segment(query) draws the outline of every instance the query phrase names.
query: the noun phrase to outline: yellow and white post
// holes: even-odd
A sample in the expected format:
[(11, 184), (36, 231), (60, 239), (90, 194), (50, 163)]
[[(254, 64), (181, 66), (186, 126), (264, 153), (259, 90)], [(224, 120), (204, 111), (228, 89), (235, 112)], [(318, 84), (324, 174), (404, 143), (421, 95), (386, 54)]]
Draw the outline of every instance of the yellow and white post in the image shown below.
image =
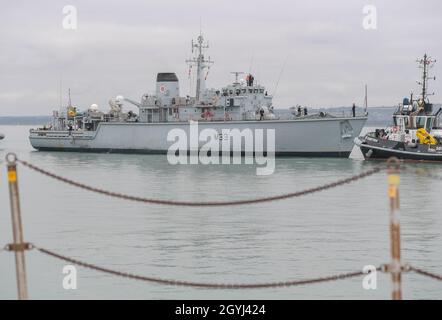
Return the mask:
[(390, 226), (391, 248), (391, 263), (389, 267), (389, 271), (392, 277), (392, 300), (402, 300), (401, 275), (401, 259), (400, 236), (399, 207), (399, 203), (400, 163), (397, 158), (391, 158), (387, 160), (388, 168), (388, 193), (390, 205)]
[(26, 276), (25, 259), (24, 251), (27, 249), (23, 239), (23, 233), (20, 207), (16, 165), (16, 155), (10, 153), (6, 156), (7, 166), (7, 171), (9, 186), (10, 202), (13, 233), (13, 244), (9, 247), (15, 252), (16, 270), (18, 294), (18, 299), (23, 300), (28, 299)]

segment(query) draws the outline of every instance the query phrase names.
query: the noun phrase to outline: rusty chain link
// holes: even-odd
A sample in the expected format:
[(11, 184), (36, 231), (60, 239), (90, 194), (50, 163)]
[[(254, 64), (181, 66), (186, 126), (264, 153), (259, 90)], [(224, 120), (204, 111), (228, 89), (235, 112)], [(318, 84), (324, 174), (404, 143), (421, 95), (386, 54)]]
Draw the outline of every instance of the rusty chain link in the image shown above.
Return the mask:
[[(366, 275), (366, 273), (359, 271), (309, 279), (262, 283), (249, 284), (233, 283), (228, 284), (214, 283), (208, 283), (187, 281), (175, 280), (143, 276), (109, 269), (87, 263), (68, 257), (59, 254), (49, 250), (35, 246), (33, 247), (42, 253), (57, 259), (77, 265), (86, 268), (116, 276), (127, 278), (135, 280), (155, 283), (165, 285), (218, 289), (257, 289), (283, 287), (296, 286), (327, 282), (341, 280)], [(375, 271), (381, 271), (381, 267), (377, 267)]]
[[(26, 243), (29, 246), (28, 250), (34, 249), (44, 254), (60, 260), (74, 264), (78, 266), (112, 275), (129, 279), (166, 285), (190, 287), (214, 289), (258, 289), (284, 287), (297, 286), (328, 282), (342, 280), (362, 276), (368, 274), (361, 271), (338, 274), (322, 277), (298, 280), (292, 280), (276, 282), (258, 283), (232, 283), (228, 284), (218, 283), (210, 283), (187, 281), (150, 277), (114, 270), (102, 267), (59, 254), (47, 249), (36, 246), (30, 243)], [(419, 274), (442, 282), (442, 276), (428, 271), (405, 264), (401, 268), (401, 272), (408, 272), (412, 271)], [(391, 273), (389, 264), (382, 264), (374, 270), (386, 273)], [(6, 245), (2, 251), (13, 251), (10, 245)]]
[(436, 280), (442, 281), (442, 275), (440, 275), (427, 271), (424, 270), (419, 268), (416, 268), (412, 266), (410, 266), (410, 271), (412, 271), (416, 273)]
[(365, 172), (343, 179), (319, 186), (295, 192), (288, 193), (280, 195), (251, 199), (227, 201), (215, 201), (199, 202), (181, 201), (146, 198), (114, 192), (90, 186), (55, 174), (22, 160), (17, 159), (17, 162), (35, 171), (59, 181), (66, 183), (70, 185), (96, 193), (116, 198), (132, 201), (146, 203), (163, 205), (182, 206), (198, 207), (231, 206), (249, 204), (253, 204), (274, 201), (292, 198), (323, 191), (359, 180), (377, 173), (383, 170), (383, 167), (376, 167)]

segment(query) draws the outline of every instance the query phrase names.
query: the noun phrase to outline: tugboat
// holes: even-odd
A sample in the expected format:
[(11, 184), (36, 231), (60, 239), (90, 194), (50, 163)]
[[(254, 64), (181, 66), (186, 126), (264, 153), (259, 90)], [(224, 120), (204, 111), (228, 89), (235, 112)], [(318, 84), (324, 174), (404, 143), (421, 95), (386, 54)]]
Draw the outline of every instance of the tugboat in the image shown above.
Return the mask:
[(435, 112), (433, 110), (434, 105), (429, 101), (427, 92), (428, 84), (428, 80), (435, 80), (435, 77), (430, 78), (428, 72), (434, 65), (436, 61), (429, 57), (425, 54), (423, 59), (417, 60), (419, 67), (423, 69), (422, 81), (418, 82), (422, 89), (420, 99), (414, 100), (412, 93), (410, 98), (404, 98), (393, 115), (393, 125), (386, 128), (377, 129), (363, 136), (355, 139), (355, 144), (360, 147), (365, 159), (384, 159), (393, 156), (405, 160), (432, 161), (442, 161), (442, 127), (440, 121), (440, 116), (442, 112), (442, 107)]

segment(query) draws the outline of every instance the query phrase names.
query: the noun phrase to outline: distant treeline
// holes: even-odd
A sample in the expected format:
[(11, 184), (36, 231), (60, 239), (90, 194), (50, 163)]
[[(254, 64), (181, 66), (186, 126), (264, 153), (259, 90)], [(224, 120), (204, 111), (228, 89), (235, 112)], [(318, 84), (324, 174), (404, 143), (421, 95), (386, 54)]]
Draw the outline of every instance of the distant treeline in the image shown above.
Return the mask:
[[(49, 124), (52, 119), (50, 116), (5, 116), (0, 118), (0, 125), (42, 125)], [(377, 125), (382, 126), (388, 125), (392, 120), (392, 115), (395, 109), (394, 107), (371, 107), (368, 109), (369, 113), (367, 124), (369, 126)], [(333, 115), (340, 116), (344, 115), (348, 116), (351, 115), (351, 107), (336, 107), (334, 108), (317, 108), (309, 110), (309, 114), (315, 113), (320, 111), (327, 112)], [(290, 110), (286, 109), (275, 109), (275, 112), (283, 118), (290, 118)], [(362, 114), (364, 110), (358, 107), (355, 112), (359, 115)]]

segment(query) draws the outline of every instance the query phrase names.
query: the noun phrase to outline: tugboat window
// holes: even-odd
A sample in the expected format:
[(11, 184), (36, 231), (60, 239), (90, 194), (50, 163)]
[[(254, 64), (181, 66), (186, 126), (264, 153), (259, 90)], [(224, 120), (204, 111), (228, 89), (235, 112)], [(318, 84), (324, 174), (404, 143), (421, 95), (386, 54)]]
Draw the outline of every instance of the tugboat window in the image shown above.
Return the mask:
[(416, 126), (419, 130), (419, 128), (424, 128), (426, 123), (426, 117), (416, 117)]
[(431, 118), (427, 118), (426, 124), (426, 128), (425, 129), (429, 132), (431, 131), (433, 124), (433, 119)]
[(397, 126), (404, 127), (405, 125), (405, 118), (403, 117), (394, 117), (394, 125)]

